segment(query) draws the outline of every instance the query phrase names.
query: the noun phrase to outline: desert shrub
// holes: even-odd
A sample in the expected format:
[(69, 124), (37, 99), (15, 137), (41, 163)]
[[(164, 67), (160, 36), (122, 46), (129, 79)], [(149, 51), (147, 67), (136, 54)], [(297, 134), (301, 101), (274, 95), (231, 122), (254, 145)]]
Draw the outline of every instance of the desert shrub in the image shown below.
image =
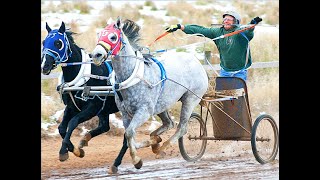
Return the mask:
[(78, 9), (80, 12), (80, 14), (89, 14), (91, 9), (92, 9), (92, 7), (88, 5), (87, 1), (81, 0), (79, 0), (75, 2), (74, 1), (74, 5), (73, 3), (75, 9)]

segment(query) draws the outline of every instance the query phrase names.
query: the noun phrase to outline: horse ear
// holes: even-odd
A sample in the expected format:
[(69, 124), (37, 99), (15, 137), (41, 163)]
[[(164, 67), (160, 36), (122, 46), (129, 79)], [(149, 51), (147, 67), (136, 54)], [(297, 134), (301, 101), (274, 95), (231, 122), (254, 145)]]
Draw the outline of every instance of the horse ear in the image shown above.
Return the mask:
[(50, 31), (51, 33), (51, 28), (49, 26), (47, 22), (46, 23), (46, 28), (49, 34)]
[(107, 22), (107, 25), (111, 24), (113, 21), (112, 17), (110, 17)]
[(64, 33), (65, 31), (65, 24), (62, 20), (62, 23), (58, 31), (61, 33)]
[(122, 19), (118, 16), (115, 24), (118, 29), (122, 28), (121, 20)]

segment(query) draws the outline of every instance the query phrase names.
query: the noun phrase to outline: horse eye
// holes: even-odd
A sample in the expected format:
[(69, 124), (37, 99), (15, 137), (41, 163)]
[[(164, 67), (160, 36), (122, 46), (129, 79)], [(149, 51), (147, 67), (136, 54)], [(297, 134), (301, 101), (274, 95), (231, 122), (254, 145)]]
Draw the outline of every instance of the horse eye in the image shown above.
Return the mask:
[(62, 40), (60, 38), (59, 40), (57, 40), (54, 42), (54, 46), (60, 50), (62, 50), (64, 48), (64, 44)]
[(118, 38), (117, 34), (113, 33), (110, 33), (108, 36), (108, 38), (111, 42), (115, 44), (117, 42)]

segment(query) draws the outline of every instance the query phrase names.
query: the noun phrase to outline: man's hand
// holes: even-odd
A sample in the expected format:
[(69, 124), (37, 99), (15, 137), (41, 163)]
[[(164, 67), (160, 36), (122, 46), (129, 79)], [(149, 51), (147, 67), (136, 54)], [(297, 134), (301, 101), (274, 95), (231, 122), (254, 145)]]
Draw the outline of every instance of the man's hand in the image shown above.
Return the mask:
[(175, 31), (179, 29), (181, 29), (181, 25), (179, 24), (175, 24), (177, 25), (171, 25), (171, 26), (166, 28), (165, 30), (170, 33)]
[(262, 18), (258, 17), (256, 17), (252, 19), (250, 23), (251, 24), (257, 24), (262, 21)]

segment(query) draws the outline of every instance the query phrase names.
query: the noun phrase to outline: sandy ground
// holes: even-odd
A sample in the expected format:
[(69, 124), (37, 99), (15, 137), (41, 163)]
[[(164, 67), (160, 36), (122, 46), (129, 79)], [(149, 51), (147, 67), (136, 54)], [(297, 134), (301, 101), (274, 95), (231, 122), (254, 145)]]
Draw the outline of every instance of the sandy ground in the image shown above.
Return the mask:
[[(123, 136), (116, 136), (110, 135), (105, 133), (94, 138), (90, 139), (88, 146), (84, 147), (85, 155), (83, 158), (76, 157), (71, 153), (69, 153), (69, 159), (64, 162), (59, 162), (59, 151), (61, 144), (62, 139), (58, 136), (54, 137), (44, 138), (41, 139), (41, 171), (44, 178), (50, 176), (50, 172), (58, 170), (64, 170), (69, 169), (80, 168), (109, 167), (113, 163), (119, 152), (122, 146)], [(138, 149), (138, 153), (140, 157), (144, 160), (155, 160), (155, 154), (153, 154), (150, 147), (146, 148)], [(175, 157), (179, 156), (179, 149), (177, 143), (177, 146), (167, 151), (167, 158)], [(128, 150), (123, 159), (122, 163), (131, 163), (131, 158)], [(138, 132), (137, 140), (148, 139), (150, 135), (147, 135), (141, 132)], [(71, 138), (71, 141), (76, 145), (77, 145), (82, 136), (76, 136)]]
[[(43, 137), (41, 140), (41, 179), (200, 179), (211, 179), (213, 178), (218, 179), (279, 179), (279, 156), (271, 163), (263, 165), (259, 164), (255, 159), (252, 153), (250, 142), (224, 141), (208, 141), (206, 151), (202, 158), (195, 162), (188, 162), (184, 160), (179, 151), (178, 142), (166, 150), (166, 156), (162, 159), (156, 159), (150, 147), (138, 149), (138, 155), (143, 159), (143, 165), (141, 169), (135, 169), (131, 162), (131, 158), (128, 151), (125, 155), (121, 165), (120, 164), (118, 174), (108, 174), (108, 170), (121, 149), (123, 137), (105, 133), (92, 139), (87, 147), (84, 147), (85, 155), (82, 159), (69, 152), (69, 160), (60, 163), (58, 154), (62, 139), (58, 136), (52, 137)], [(137, 140), (141, 141), (149, 138), (149, 133), (145, 131), (147, 124), (137, 130)], [(174, 128), (161, 136), (164, 141), (175, 132)], [(82, 136), (76, 135), (71, 139), (74, 144), (77, 145)]]

